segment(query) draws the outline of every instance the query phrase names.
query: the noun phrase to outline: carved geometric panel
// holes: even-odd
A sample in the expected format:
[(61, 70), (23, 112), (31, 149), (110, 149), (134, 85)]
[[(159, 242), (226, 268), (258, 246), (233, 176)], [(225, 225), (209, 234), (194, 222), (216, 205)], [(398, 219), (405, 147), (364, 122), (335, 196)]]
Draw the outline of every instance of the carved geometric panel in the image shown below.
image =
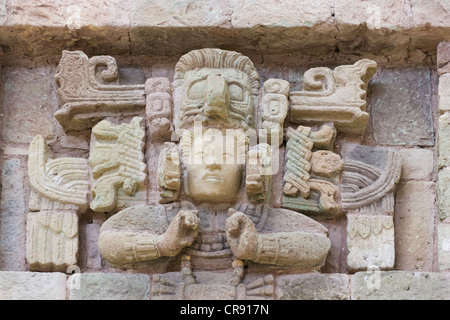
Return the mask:
[(372, 268), (378, 268), (382, 270), (390, 269), (394, 268), (395, 252), (394, 229), (393, 216), (383, 215), (347, 214), (347, 243), (349, 252), (347, 258), (348, 269), (353, 271), (362, 270), (366, 270)]

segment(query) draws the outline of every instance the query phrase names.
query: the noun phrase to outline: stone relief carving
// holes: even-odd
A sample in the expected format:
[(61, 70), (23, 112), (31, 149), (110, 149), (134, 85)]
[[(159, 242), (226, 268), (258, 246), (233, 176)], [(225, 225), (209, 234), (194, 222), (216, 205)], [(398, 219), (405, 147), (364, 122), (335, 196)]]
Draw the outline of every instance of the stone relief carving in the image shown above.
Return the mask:
[(55, 158), (41, 135), (37, 135), (30, 144), (28, 159), (28, 175), (31, 188), (29, 207), (30, 212), (27, 217), (26, 258), (31, 270), (46, 271), (65, 271), (69, 266), (77, 264), (78, 248), (78, 213), (83, 213), (88, 207), (88, 168), (86, 159), (70, 158)]
[(57, 92), (60, 104), (60, 108), (54, 115), (59, 122), (66, 131), (79, 131), (92, 128), (96, 123), (108, 116), (121, 115), (130, 116), (139, 115), (146, 105), (144, 84), (140, 85), (120, 85), (118, 69), (115, 58), (108, 56), (97, 56), (89, 59), (82, 51), (63, 51), (55, 78), (58, 87)]
[(92, 169), (92, 174), (94, 181), (91, 191), (93, 199), (89, 207), (94, 211), (99, 212), (108, 212), (124, 208), (131, 205), (146, 203), (146, 180), (147, 176), (146, 171), (147, 167), (145, 163), (144, 156), (145, 138), (144, 121), (142, 117), (134, 117), (129, 124), (114, 125), (109, 121), (103, 120), (92, 128), (93, 141), (91, 141), (91, 150), (89, 158), (89, 162)]
[[(173, 84), (166, 78), (147, 79), (145, 85), (120, 85), (115, 60), (107, 56), (88, 58), (84, 53), (64, 51), (56, 76), (61, 107), (55, 116), (67, 132), (93, 128), (89, 161), (92, 177), (90, 210), (113, 213), (101, 226), (98, 247), (103, 258), (114, 268), (140, 270), (153, 273), (152, 299), (216, 299), (273, 298), (273, 276), (263, 274), (268, 270), (319, 271), (324, 265), (331, 245), (326, 227), (314, 219), (332, 218), (344, 212), (348, 213), (347, 239), (349, 248), (348, 270), (362, 270), (374, 265), (391, 269), (393, 254), (393, 192), (400, 173), (399, 164), (395, 154), (360, 146), (343, 159), (333, 151), (338, 132), (362, 135), (365, 130), (368, 117), (365, 98), (368, 82), (376, 70), (376, 62), (365, 59), (348, 66), (309, 69), (304, 75), (303, 90), (290, 92), (290, 82), (278, 79), (265, 80), (261, 91), (259, 76), (250, 58), (236, 52), (217, 49), (193, 50), (181, 57), (176, 65)], [(65, 205), (43, 210), (47, 189), (42, 188), (31, 196), (30, 207), (39, 212), (29, 218), (31, 226), (39, 226), (29, 232), (30, 243), (45, 229), (55, 233), (54, 241), (75, 248), (77, 243), (76, 214), (88, 208), (87, 200), (74, 203), (78, 189), (71, 190), (72, 202), (56, 201)], [(158, 161), (155, 179), (159, 195), (159, 205), (147, 205), (147, 168), (145, 158), (146, 126), (151, 144), (157, 144)], [(281, 208), (271, 206), (271, 192), (274, 156), (284, 141), (286, 163), (281, 176), (283, 181)], [(79, 169), (85, 200), (89, 191), (85, 169)], [(246, 268), (263, 272), (255, 278), (246, 277)], [(86, 160), (76, 158), (69, 168), (86, 165)], [(31, 182), (37, 169), (29, 169)], [(123, 118), (135, 116), (129, 123), (123, 123)], [(169, 141), (175, 137), (180, 137), (179, 143)], [(295, 128), (284, 124), (287, 118)], [(146, 122), (141, 116), (145, 108)]]
[(166, 142), (163, 147), (159, 155), (158, 168), (157, 175), (158, 173), (158, 185), (160, 192), (160, 203), (164, 203), (171, 202), (178, 199), (180, 189), (181, 185), (181, 173), (179, 155), (178, 149), (175, 144), (170, 142)]
[(342, 177), (342, 206), (347, 212), (347, 241), (349, 252), (347, 259), (348, 270), (356, 271), (376, 267), (384, 270), (393, 268), (395, 257), (394, 226), (393, 222), (394, 208), (394, 192), (397, 183), (400, 179), (401, 169), (401, 160), (396, 152), (379, 148), (357, 145), (349, 145), (345, 151), (344, 166)]
[(261, 106), (261, 113), (262, 121), (261, 128), (265, 130), (260, 130), (260, 140), (265, 141), (270, 144), (272, 143), (272, 137), (278, 138), (278, 145), (283, 144), (283, 129), (284, 121), (287, 115), (289, 104), (288, 98), (290, 87), (290, 85), (288, 81), (277, 79), (270, 79), (265, 81), (263, 87), (263, 94)]
[(369, 116), (366, 110), (366, 92), (368, 83), (370, 79), (376, 71), (377, 65), (375, 61), (363, 59), (352, 65), (339, 66), (333, 70), (323, 67), (309, 69), (304, 75), (303, 82), (303, 90), (290, 92), (291, 107), (290, 114), (291, 121), (306, 125), (321, 123), (328, 121), (332, 121), (337, 129), (343, 132), (355, 134), (364, 134)]
[(311, 127), (299, 126), (296, 131), (292, 128), (287, 128), (287, 134), (288, 140), (286, 144), (286, 162), (284, 178), (283, 199), (283, 207), (306, 213), (316, 216), (333, 216), (339, 213), (340, 208), (336, 198), (336, 193), (338, 189), (339, 176), (343, 166), (343, 163), (340, 156), (328, 150), (321, 149), (329, 149), (333, 147), (336, 135), (336, 131), (333, 125), (325, 124), (319, 129), (313, 132)]
[[(255, 282), (245, 283), (244, 264), (277, 268), (293, 268), (299, 270), (318, 270), (324, 264), (330, 245), (327, 229), (317, 222), (299, 213), (284, 209), (274, 208), (264, 203), (251, 205), (239, 202), (243, 187), (248, 187), (247, 194), (265, 199), (270, 182), (259, 169), (267, 164), (272, 147), (260, 145), (249, 150), (249, 140), (244, 131), (255, 127), (255, 113), (259, 92), (259, 79), (252, 63), (248, 58), (237, 53), (215, 49), (202, 49), (188, 53), (180, 59), (176, 67), (174, 81), (175, 128), (181, 139), (179, 143), (181, 166), (185, 169), (183, 175), (186, 201), (172, 203), (167, 206), (134, 206), (123, 210), (107, 220), (100, 229), (99, 249), (105, 259), (114, 266), (124, 268), (138, 268), (143, 265), (151, 270), (167, 272), (172, 264), (178, 259), (181, 271), (157, 276), (153, 294), (162, 298), (201, 298), (221, 296), (231, 298), (262, 295), (271, 297), (273, 293), (272, 280), (263, 276)], [(284, 100), (274, 102), (283, 104), (263, 121), (271, 121), (281, 128), (286, 112), (286, 90), (282, 87), (276, 91), (274, 83), (270, 90), (283, 93)], [(232, 268), (233, 272), (214, 277), (214, 282), (209, 281), (204, 270), (226, 270)], [(123, 228), (123, 221), (129, 221), (127, 228)], [(201, 127), (195, 126), (196, 122), (201, 121)], [(276, 148), (280, 141), (277, 136)], [(267, 109), (271, 106), (268, 100)]]
[(149, 125), (150, 134), (152, 138), (152, 142), (169, 141), (173, 132), (172, 115), (173, 106), (171, 92), (171, 85), (168, 78), (150, 78), (145, 82), (146, 98), (146, 113)]

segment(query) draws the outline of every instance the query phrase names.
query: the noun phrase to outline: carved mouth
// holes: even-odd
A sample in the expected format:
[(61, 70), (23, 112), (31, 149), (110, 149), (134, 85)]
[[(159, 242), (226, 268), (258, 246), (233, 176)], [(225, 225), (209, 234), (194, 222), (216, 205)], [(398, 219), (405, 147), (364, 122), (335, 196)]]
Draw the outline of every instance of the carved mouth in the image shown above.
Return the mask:
[(223, 182), (223, 178), (220, 175), (211, 173), (207, 173), (202, 177), (202, 181), (213, 183), (219, 183)]

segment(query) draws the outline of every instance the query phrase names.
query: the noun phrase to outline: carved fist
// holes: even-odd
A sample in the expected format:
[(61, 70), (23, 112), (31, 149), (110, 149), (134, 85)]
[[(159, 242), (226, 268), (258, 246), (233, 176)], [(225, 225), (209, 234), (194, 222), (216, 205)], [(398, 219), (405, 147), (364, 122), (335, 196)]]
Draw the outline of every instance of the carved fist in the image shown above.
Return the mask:
[(198, 217), (198, 210), (180, 210), (170, 224), (168, 228), (159, 238), (157, 246), (160, 252), (161, 256), (175, 256), (185, 247), (191, 245), (198, 235), (200, 221)]
[(254, 224), (248, 216), (241, 212), (239, 212), (233, 209), (229, 209), (229, 216), (226, 222), (226, 230), (228, 242), (230, 245), (232, 251), (236, 257), (236, 258), (246, 260), (251, 260), (255, 257), (257, 248), (258, 238), (258, 233)]

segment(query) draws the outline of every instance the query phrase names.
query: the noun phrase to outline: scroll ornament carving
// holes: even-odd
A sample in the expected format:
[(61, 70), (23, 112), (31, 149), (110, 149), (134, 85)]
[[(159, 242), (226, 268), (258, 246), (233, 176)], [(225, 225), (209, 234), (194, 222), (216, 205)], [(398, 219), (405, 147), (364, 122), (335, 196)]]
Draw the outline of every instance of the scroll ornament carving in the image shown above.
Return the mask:
[(98, 122), (108, 116), (121, 115), (130, 116), (139, 115), (146, 106), (144, 85), (120, 85), (119, 80), (119, 74), (117, 64), (114, 58), (109, 56), (99, 56), (88, 58), (82, 51), (63, 51), (55, 77), (60, 108), (54, 115), (64, 129), (69, 132), (90, 129)]
[(364, 59), (358, 61), (352, 65), (339, 66), (333, 70), (323, 67), (310, 69), (304, 74), (302, 91), (294, 91), (290, 92), (291, 107), (290, 114), (291, 121), (306, 125), (311, 125), (331, 121), (338, 130), (342, 132), (354, 134), (364, 134), (366, 129), (369, 115), (366, 111), (366, 92), (368, 83), (370, 79), (376, 71), (377, 65), (375, 61)]

